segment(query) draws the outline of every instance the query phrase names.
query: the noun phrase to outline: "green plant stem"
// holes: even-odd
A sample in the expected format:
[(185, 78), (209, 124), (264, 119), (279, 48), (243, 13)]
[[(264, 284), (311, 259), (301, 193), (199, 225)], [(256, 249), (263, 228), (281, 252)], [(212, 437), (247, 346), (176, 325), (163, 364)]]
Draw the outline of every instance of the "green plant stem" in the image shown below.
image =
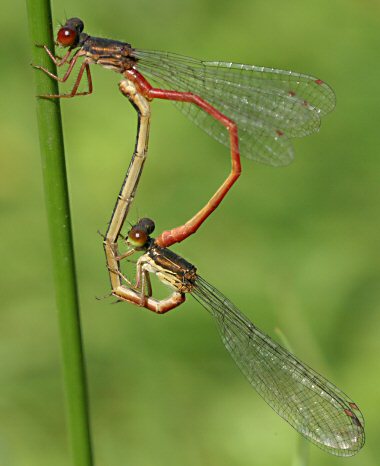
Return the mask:
[[(67, 418), (74, 466), (89, 466), (93, 465), (92, 456), (87, 391), (80, 322), (79, 307), (75, 267), (70, 213), (59, 99), (49, 99), (37, 98), (37, 114), (45, 195), (53, 264), (53, 268), (63, 361), (63, 374), (67, 405)], [(54, 51), (51, 15), (49, 0), (27, 0), (29, 27), (33, 48), (32, 52), (33, 62), (43, 66), (56, 74), (56, 68), (43, 49), (35, 46), (37, 44), (45, 44)], [(45, 73), (35, 70), (36, 95), (58, 93), (58, 86), (56, 81), (48, 77)]]

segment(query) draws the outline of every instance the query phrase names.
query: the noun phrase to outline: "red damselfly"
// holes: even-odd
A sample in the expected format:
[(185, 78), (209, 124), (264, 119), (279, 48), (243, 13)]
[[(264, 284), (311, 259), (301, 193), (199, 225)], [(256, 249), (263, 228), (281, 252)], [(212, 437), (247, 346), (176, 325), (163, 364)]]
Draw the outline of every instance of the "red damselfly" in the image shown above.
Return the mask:
[[(130, 87), (134, 87), (135, 91), (149, 101), (156, 98), (171, 100), (195, 123), (215, 139), (230, 147), (232, 166), (230, 174), (205, 206), (185, 224), (161, 234), (155, 241), (163, 248), (183, 240), (195, 232), (205, 220), (216, 208), (238, 178), (241, 172), (240, 153), (250, 159), (275, 166), (289, 164), (293, 158), (292, 138), (305, 136), (319, 130), (321, 117), (331, 111), (335, 104), (335, 96), (331, 88), (320, 79), (304, 74), (270, 68), (216, 61), (204, 61), (166, 52), (140, 50), (125, 42), (91, 36), (83, 32), (84, 24), (79, 18), (71, 18), (59, 29), (56, 44), (69, 49), (63, 58), (56, 57), (45, 45), (45, 50), (57, 66), (68, 64), (67, 72), (61, 78), (42, 67), (36, 66), (58, 81), (66, 82), (80, 57), (84, 57), (71, 93), (41, 96), (49, 98), (68, 98), (92, 93), (93, 89), (89, 64), (97, 64), (122, 74), (124, 78), (119, 85), (120, 91), (131, 100)], [(77, 91), (85, 72), (88, 83), (88, 91)], [(152, 80), (158, 87), (153, 87), (146, 78)]]
[[(184, 302), (186, 293), (190, 293), (211, 315), (215, 321), (224, 345), (252, 386), (274, 410), (302, 435), (325, 451), (340, 456), (352, 456), (360, 450), (365, 443), (364, 419), (357, 405), (337, 387), (305, 364), (259, 329), (228, 299), (199, 275), (196, 267), (169, 249), (161, 247), (150, 235), (154, 229), (154, 221), (144, 218), (130, 229), (127, 239), (130, 250), (120, 256), (114, 248), (117, 261), (130, 256), (137, 251), (143, 252), (137, 262), (136, 282), (134, 286), (118, 269), (112, 271), (128, 284), (121, 286), (113, 293), (118, 299), (134, 303), (160, 314), (176, 307)], [(171, 297), (158, 301), (152, 297), (152, 289), (150, 281), (149, 273), (155, 274), (159, 280), (172, 289)]]

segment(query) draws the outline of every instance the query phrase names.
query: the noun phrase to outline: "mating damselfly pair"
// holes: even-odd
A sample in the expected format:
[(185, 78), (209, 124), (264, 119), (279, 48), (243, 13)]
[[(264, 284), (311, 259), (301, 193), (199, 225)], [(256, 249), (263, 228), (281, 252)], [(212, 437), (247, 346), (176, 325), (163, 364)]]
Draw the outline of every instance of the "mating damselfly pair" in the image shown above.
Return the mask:
[[(196, 231), (219, 204), (240, 175), (240, 153), (254, 160), (272, 165), (285, 165), (293, 159), (292, 138), (304, 136), (318, 130), (321, 117), (333, 109), (335, 102), (334, 92), (322, 80), (303, 74), (261, 67), (222, 62), (207, 62), (165, 52), (139, 50), (124, 42), (90, 36), (83, 32), (84, 24), (79, 18), (71, 18), (58, 31), (57, 44), (69, 48), (63, 58), (58, 58), (45, 47), (48, 54), (58, 66), (69, 65), (62, 79), (38, 66), (53, 78), (63, 82), (67, 80), (79, 59), (84, 58), (71, 93), (43, 96), (50, 98), (71, 97), (90, 94), (93, 89), (89, 65), (95, 63), (124, 75), (118, 87), (137, 110), (139, 120), (135, 150), (113, 212), (104, 243), (113, 294), (119, 299), (139, 305), (158, 313), (164, 313), (182, 304), (187, 293), (193, 295), (209, 312), (216, 321), (223, 343), (251, 384), (270, 406), (299, 432), (324, 450), (337, 455), (348, 456), (355, 454), (364, 444), (364, 420), (357, 405), (334, 385), (311, 369), (257, 328), (224, 296), (200, 276), (193, 265), (167, 248), (185, 239)], [(192, 120), (214, 138), (231, 148), (232, 172), (210, 200), (196, 215), (183, 225), (162, 233), (155, 239), (150, 236), (154, 228), (153, 220), (143, 218), (132, 227), (126, 240), (130, 248), (125, 254), (118, 253), (118, 243), (125, 220), (135, 195), (147, 153), (150, 118), (150, 101), (156, 98), (171, 100)], [(172, 294), (164, 300), (154, 300), (149, 276), (151, 272), (172, 289)], [(142, 253), (136, 265), (136, 283), (132, 283), (121, 271), (120, 262), (138, 251)], [(84, 74), (88, 77), (88, 90), (80, 91), (79, 86)], [(160, 86), (154, 88), (146, 78)]]

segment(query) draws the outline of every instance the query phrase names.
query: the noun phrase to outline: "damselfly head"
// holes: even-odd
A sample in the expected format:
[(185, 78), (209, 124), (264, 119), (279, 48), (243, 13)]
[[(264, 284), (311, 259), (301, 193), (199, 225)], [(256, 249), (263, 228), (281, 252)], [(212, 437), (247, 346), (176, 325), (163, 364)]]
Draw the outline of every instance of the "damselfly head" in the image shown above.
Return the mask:
[(149, 236), (153, 232), (155, 228), (155, 224), (153, 220), (148, 218), (143, 218), (139, 220), (137, 224), (140, 228), (144, 229)]
[(81, 32), (83, 31), (84, 25), (83, 21), (78, 18), (69, 18), (66, 22), (59, 30), (57, 34), (57, 38), (56, 43), (63, 47), (68, 47), (73, 48), (77, 46), (79, 41)]
[(155, 225), (152, 219), (146, 218), (141, 218), (136, 225), (134, 225), (128, 233), (127, 242), (129, 244), (134, 248), (138, 250), (143, 249), (148, 245), (150, 237), (148, 236), (154, 231)]

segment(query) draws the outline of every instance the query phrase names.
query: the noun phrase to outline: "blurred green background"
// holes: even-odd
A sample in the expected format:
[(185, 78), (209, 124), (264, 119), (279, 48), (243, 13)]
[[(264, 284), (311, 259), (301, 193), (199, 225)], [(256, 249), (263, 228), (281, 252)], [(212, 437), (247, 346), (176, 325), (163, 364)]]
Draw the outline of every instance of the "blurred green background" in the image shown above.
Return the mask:
[[(201, 58), (249, 63), (311, 73), (327, 81), (337, 92), (337, 109), (323, 120), (321, 133), (295, 142), (296, 160), (288, 168), (274, 169), (243, 160), (243, 175), (228, 197), (199, 233), (174, 249), (198, 266), (199, 272), (240, 307), (258, 326), (273, 336), (276, 327), (284, 332), (298, 356), (336, 383), (358, 403), (366, 418), (367, 444), (356, 458), (338, 459), (311, 447), (309, 465), (378, 465), (380, 460), (379, 384), (380, 320), (379, 208), (380, 2), (372, 0), (306, 1), (249, 0), (125, 1), (92, 2), (68, 0), (54, 4), (56, 26), (67, 17), (81, 16), (88, 33), (127, 41), (140, 48), (167, 50)], [(110, 291), (99, 230), (104, 232), (133, 149), (136, 123), (135, 112), (117, 90), (118, 75), (93, 66), (94, 95), (62, 102), (69, 179), (90, 397), (96, 465), (171, 466), (291, 465), (300, 437), (255, 394), (227, 354), (207, 313), (192, 298), (176, 311), (161, 317), (127, 304), (111, 305), (112, 299), (95, 300)], [(2, 297), (0, 319), (0, 466), (69, 465), (61, 374), (59, 343), (35, 115), (34, 85), (25, 8), (9, 3), (2, 5), (1, 26), (0, 120)], [(212, 140), (180, 115), (170, 103), (154, 101), (149, 156), (130, 220), (143, 216), (155, 218), (159, 232), (188, 219), (216, 189), (230, 168), (228, 150)]]

